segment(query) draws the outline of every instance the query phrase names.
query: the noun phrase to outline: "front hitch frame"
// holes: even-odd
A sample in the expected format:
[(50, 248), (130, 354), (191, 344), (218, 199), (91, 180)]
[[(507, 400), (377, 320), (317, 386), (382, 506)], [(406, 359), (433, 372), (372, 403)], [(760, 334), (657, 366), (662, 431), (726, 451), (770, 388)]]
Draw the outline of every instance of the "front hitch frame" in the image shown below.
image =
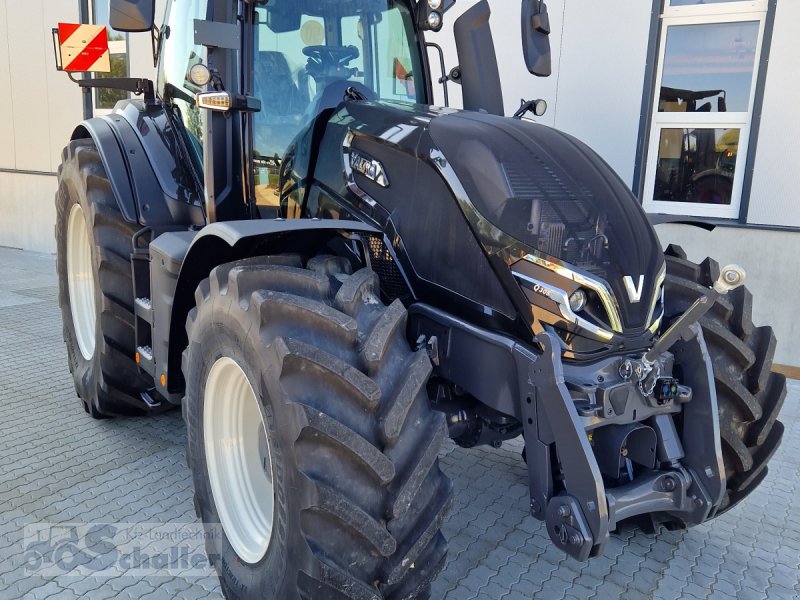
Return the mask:
[[(545, 521), (552, 541), (566, 553), (580, 561), (602, 553), (610, 534), (620, 521), (644, 514), (663, 515), (662, 520), (676, 521), (686, 526), (698, 524), (706, 520), (724, 496), (725, 482), (713, 372), (700, 326), (695, 324), (689, 327), (691, 334), (676, 344), (675, 351), (686, 355), (687, 361), (698, 372), (690, 374), (695, 386), (693, 399), (683, 406), (682, 432), (676, 432), (669, 414), (653, 417), (652, 424), (659, 432), (662, 468), (636, 477), (631, 483), (607, 489), (585, 429), (566, 384), (557, 337), (546, 332), (536, 337), (545, 354), (537, 356), (517, 347), (515, 352), (520, 378), (531, 500), (531, 515)], [(552, 465), (557, 462), (564, 490), (553, 496)], [(676, 454), (668, 450), (672, 444), (682, 456), (680, 461), (668, 460)], [(558, 458), (556, 462), (550, 455), (553, 446)]]
[[(697, 323), (688, 328), (689, 334), (675, 344), (673, 352), (682, 355), (683, 375), (692, 381), (693, 397), (681, 406), (685, 416), (676, 428), (669, 407), (645, 417), (659, 435), (657, 469), (640, 474), (628, 484), (606, 489), (591, 443), (586, 418), (580, 415), (566, 382), (558, 337), (546, 331), (536, 338), (541, 350), (524, 345), (509, 337), (484, 330), (453, 315), (421, 303), (410, 306), (408, 339), (437, 338), (437, 362), (433, 374), (458, 386), (462, 391), (501, 413), (514, 417), (522, 424), (526, 449), (531, 515), (544, 522), (555, 545), (580, 562), (602, 553), (612, 532), (621, 520), (649, 513), (655, 522), (669, 521), (685, 526), (698, 524), (712, 516), (722, 500), (726, 483), (722, 455), (714, 377), (702, 331)], [(601, 419), (618, 426), (621, 415)], [(603, 427), (594, 420), (591, 428)], [(582, 365), (578, 368), (591, 370), (591, 365)], [(576, 367), (570, 364), (567, 372), (572, 373)]]
[[(523, 411), (532, 515), (545, 521), (551, 538), (558, 547), (578, 560), (583, 561), (601, 552), (609, 537), (609, 516), (602, 477), (583, 425), (566, 385), (560, 353), (560, 345), (554, 335), (546, 332), (536, 337), (544, 352), (540, 357), (516, 345), (514, 356), (518, 365)], [(552, 445), (556, 446), (565, 492), (553, 497), (552, 469), (553, 461), (549, 451)], [(548, 485), (541, 486), (542, 480), (548, 480)]]

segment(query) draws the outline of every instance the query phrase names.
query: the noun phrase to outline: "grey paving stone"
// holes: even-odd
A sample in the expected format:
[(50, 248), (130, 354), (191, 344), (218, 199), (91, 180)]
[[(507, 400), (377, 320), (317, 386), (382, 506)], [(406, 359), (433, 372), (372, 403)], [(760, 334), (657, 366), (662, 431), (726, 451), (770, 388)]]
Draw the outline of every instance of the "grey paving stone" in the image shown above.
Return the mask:
[(745, 585), (737, 594), (737, 600), (763, 600), (767, 598), (767, 594), (763, 591), (753, 589)]
[(791, 589), (773, 583), (768, 592), (768, 598), (776, 600), (797, 600), (800, 596), (800, 591), (795, 588)]
[[(184, 459), (185, 432), (179, 410), (149, 419), (120, 419), (96, 422), (85, 417), (73, 390), (61, 334), (54, 257), (0, 249), (0, 365), (0, 458), (0, 599), (39, 598), (135, 599), (222, 598), (216, 577), (58, 577), (54, 580), (23, 572), (23, 534), (25, 525), (46, 522), (194, 522), (191, 476)], [(626, 530), (612, 536), (604, 554), (584, 564), (567, 558), (553, 547), (542, 524), (528, 515), (526, 468), (520, 458), (522, 442), (515, 439), (498, 448), (461, 449), (449, 441), (440, 453), (442, 468), (453, 478), (456, 494), (454, 511), (443, 526), (450, 543), (450, 556), (444, 572), (433, 584), (433, 600), (503, 600), (616, 598), (635, 599), (745, 598), (800, 599), (800, 383), (792, 382), (781, 419), (787, 427), (783, 445), (772, 461), (769, 476), (755, 494), (726, 514), (689, 532), (662, 532), (656, 537)], [(101, 566), (114, 561), (104, 554), (90, 564)]]

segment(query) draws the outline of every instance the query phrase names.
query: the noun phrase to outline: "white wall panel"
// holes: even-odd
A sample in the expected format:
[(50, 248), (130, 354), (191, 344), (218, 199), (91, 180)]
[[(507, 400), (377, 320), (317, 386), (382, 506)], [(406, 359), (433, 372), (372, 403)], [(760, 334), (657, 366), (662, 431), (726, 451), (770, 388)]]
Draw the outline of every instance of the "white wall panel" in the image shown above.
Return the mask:
[(49, 166), (48, 171), (55, 172), (60, 164), (62, 151), (68, 142), (73, 130), (83, 119), (82, 91), (63, 73), (56, 70), (51, 30), (60, 22), (71, 23), (79, 23), (79, 9), (77, 0), (40, 0), (44, 7), (44, 20), (41, 24), (40, 42), (43, 49), (46, 67), (47, 107), (49, 126)]
[(14, 0), (5, 0), (11, 72), (11, 95), (14, 117), (16, 168), (26, 170), (51, 171), (50, 150), (50, 122), (48, 106), (47, 65), (41, 34), (45, 17), (42, 0), (30, 2), (18, 2)]
[(800, 3), (795, 0), (780, 0), (777, 4), (777, 9), (766, 84), (756, 158), (754, 165), (753, 180), (748, 221), (752, 223), (800, 227), (800, 201), (797, 196), (800, 189), (800, 171), (797, 167), (797, 141), (800, 136), (800, 110), (797, 105), (800, 94), (800, 51), (797, 39), (800, 32)]
[[(13, 104), (9, 93), (0, 93), (0, 168), (12, 169), (16, 167), (14, 132), (14, 119)], [(6, 5), (10, 0), (0, 0), (0, 90), (9, 90), (11, 85), (10, 70), (10, 61), (8, 41), (8, 22), (6, 14)]]
[(598, 5), (597, 0), (564, 0), (565, 10), (557, 100), (554, 109), (556, 127), (577, 137), (593, 148), (619, 173), (629, 186), (632, 184), (639, 131), (649, 36), (652, 16), (652, 2), (648, 0), (624, 0)]
[(55, 219), (55, 195), (57, 187), (57, 177), (0, 172), (0, 246), (12, 247), (41, 252), (55, 253), (54, 229)]

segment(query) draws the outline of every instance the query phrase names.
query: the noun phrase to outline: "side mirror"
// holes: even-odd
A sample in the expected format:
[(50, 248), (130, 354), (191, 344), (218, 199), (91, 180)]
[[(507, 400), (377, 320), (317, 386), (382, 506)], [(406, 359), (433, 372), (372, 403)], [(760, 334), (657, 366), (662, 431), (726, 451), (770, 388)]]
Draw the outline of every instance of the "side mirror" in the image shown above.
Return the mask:
[(144, 32), (152, 30), (155, 22), (155, 0), (109, 0), (109, 24), (112, 29), (123, 32)]
[(529, 72), (540, 77), (548, 77), (552, 74), (549, 17), (544, 0), (523, 0), (522, 7), (522, 41), (524, 58)]

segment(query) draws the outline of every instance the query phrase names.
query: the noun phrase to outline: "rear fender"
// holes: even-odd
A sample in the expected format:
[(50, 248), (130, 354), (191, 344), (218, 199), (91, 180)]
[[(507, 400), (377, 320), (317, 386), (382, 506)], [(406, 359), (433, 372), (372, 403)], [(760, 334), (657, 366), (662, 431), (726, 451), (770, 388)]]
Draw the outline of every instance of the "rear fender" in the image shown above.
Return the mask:
[(99, 153), (104, 166), (120, 211), (126, 222), (133, 223), (139, 223), (139, 218), (134, 193), (132, 188), (126, 159), (122, 149), (119, 144), (112, 125), (105, 118), (95, 118), (83, 122), (74, 130), (71, 140), (92, 139)]
[(95, 142), (124, 220), (157, 230), (205, 223), (198, 182), (182, 160), (176, 133), (163, 109), (159, 107), (145, 108), (141, 101), (120, 102), (112, 114), (85, 121), (73, 131), (72, 140), (90, 138)]

